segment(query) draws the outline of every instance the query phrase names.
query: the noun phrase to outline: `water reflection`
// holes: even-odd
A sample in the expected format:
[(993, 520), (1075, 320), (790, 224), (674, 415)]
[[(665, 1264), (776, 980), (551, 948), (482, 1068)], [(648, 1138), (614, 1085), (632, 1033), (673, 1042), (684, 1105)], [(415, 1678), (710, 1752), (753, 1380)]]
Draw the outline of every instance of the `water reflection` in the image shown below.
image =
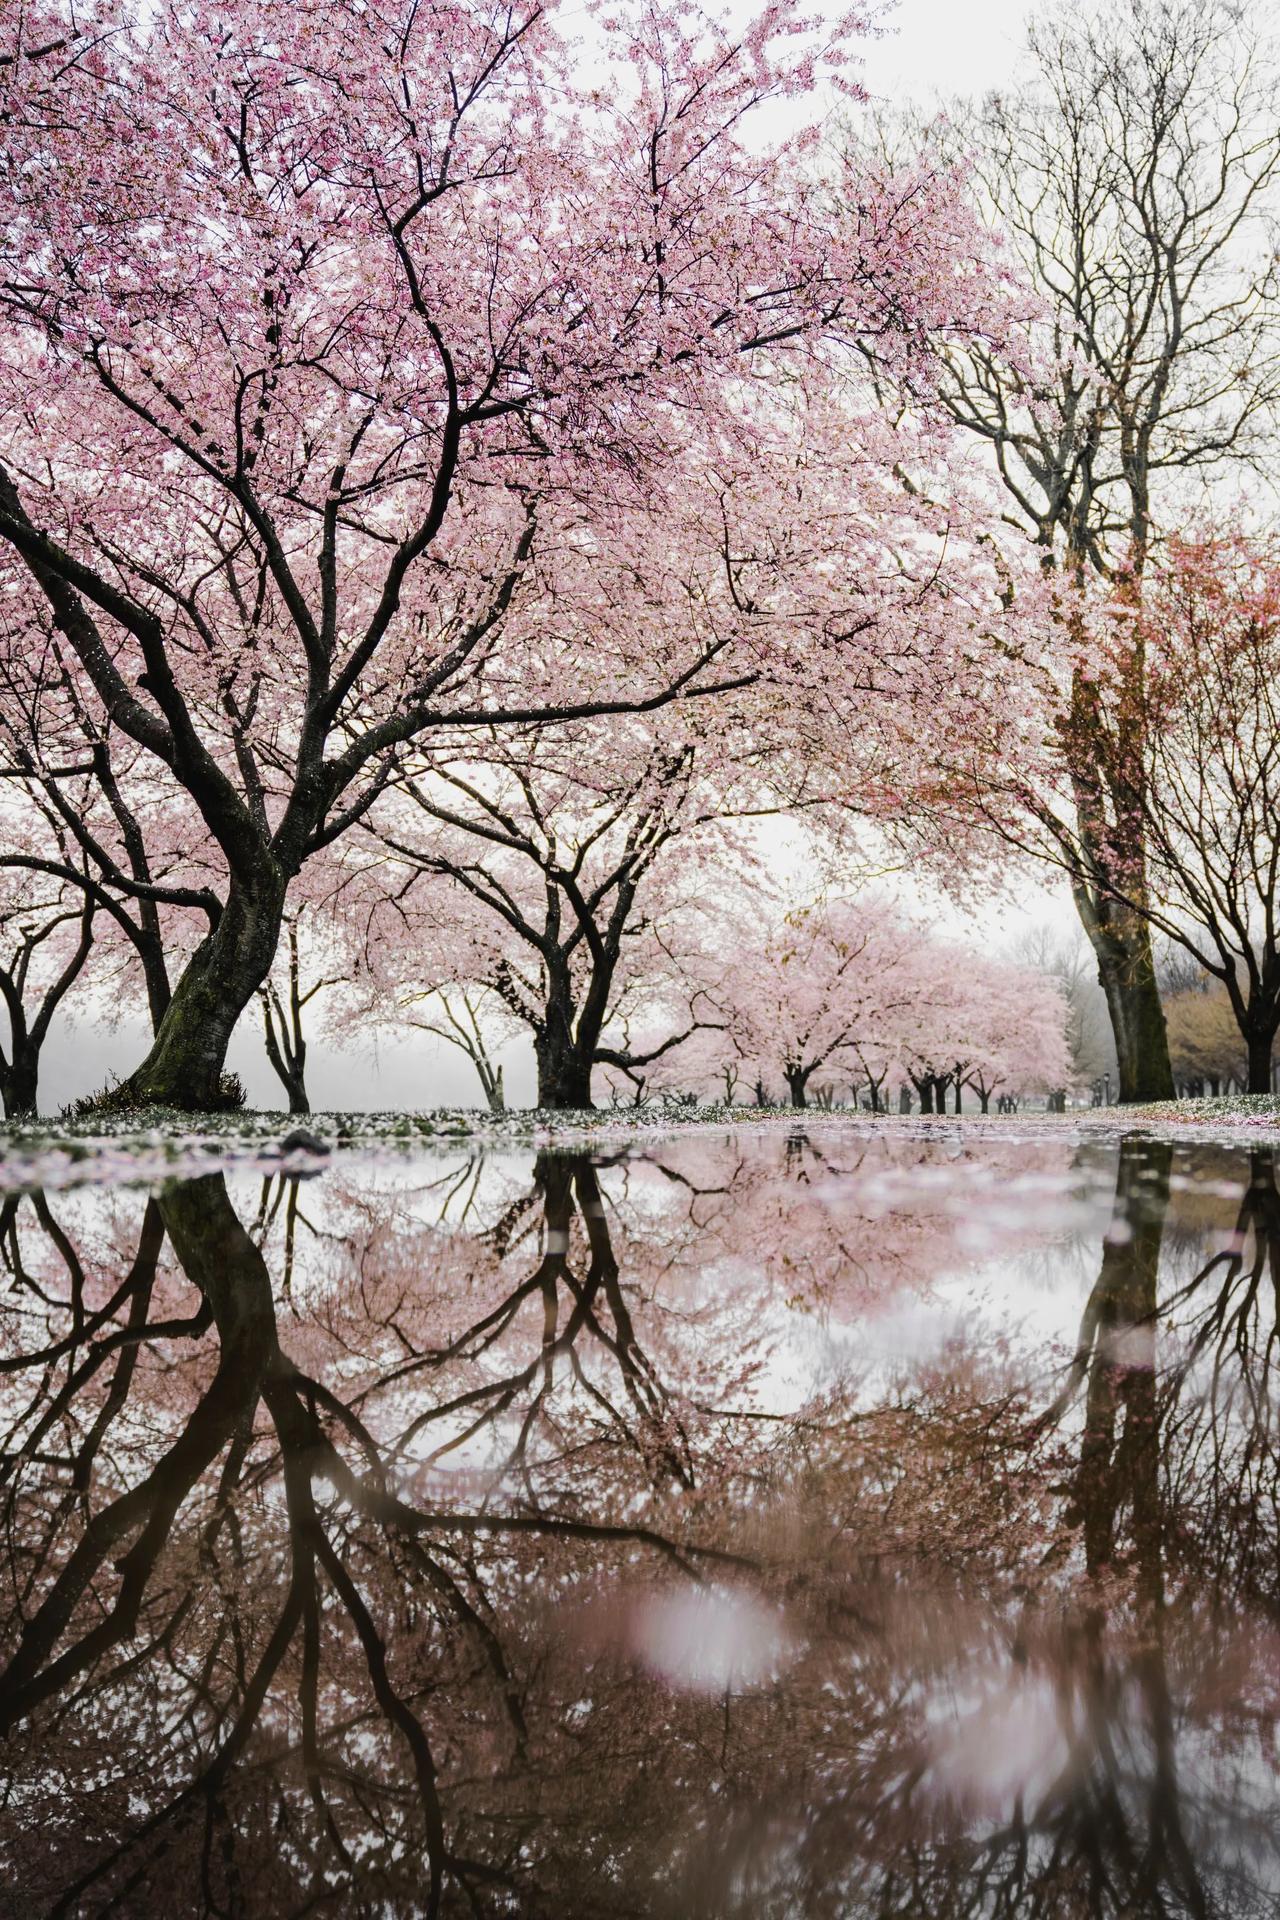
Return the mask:
[(150, 1197), (117, 1191), (16, 1199), (0, 1207), (0, 1499), (3, 1914), (941, 1916), (1274, 1915), (1280, 1908), (1276, 1820), (1280, 1491), (1273, 1412), (1280, 1199), (1271, 1152), (825, 1134), (668, 1142), (646, 1158), (539, 1155), (531, 1173), (508, 1160), (336, 1165), (315, 1183), (187, 1180)]

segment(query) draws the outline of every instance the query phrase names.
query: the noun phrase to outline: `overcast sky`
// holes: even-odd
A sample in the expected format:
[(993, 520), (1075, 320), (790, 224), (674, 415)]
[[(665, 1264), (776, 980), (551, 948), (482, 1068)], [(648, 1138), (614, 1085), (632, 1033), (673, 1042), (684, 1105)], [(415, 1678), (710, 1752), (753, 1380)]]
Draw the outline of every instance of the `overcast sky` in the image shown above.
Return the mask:
[[(890, 103), (908, 96), (921, 105), (962, 94), (980, 94), (1009, 82), (1018, 64), (1029, 7), (1021, 0), (904, 0), (881, 15), (881, 32), (865, 41), (862, 78), (875, 102)], [(310, 1095), (316, 1108), (431, 1106), (437, 1104), (477, 1104), (481, 1098), (473, 1068), (459, 1053), (410, 1035), (363, 1057), (335, 1051), (313, 1039), (308, 1070)], [(87, 1021), (53, 1034), (42, 1064), (41, 1106), (54, 1111), (72, 1097), (102, 1085), (109, 1072), (122, 1075), (136, 1065), (148, 1041), (144, 1026), (130, 1023), (106, 1034)], [(229, 1062), (246, 1080), (251, 1105), (281, 1105), (280, 1087), (266, 1060), (255, 1012), (244, 1019)], [(1071, 913), (1042, 895), (1028, 895), (1024, 908), (992, 907), (983, 930), (992, 945), (1006, 946), (1019, 927), (1051, 912), (1069, 925)], [(530, 1048), (520, 1044), (505, 1054), (507, 1095), (513, 1105), (532, 1101), (534, 1081)], [(817, 8), (834, 19), (844, 9), (832, 0), (816, 0)]]
[(1020, 0), (904, 0), (885, 12), (881, 36), (867, 42), (863, 80), (875, 97), (889, 101), (909, 95), (922, 102), (958, 94), (981, 94), (1007, 83), (1016, 68), (1024, 37), (1024, 24), (1032, 10)]

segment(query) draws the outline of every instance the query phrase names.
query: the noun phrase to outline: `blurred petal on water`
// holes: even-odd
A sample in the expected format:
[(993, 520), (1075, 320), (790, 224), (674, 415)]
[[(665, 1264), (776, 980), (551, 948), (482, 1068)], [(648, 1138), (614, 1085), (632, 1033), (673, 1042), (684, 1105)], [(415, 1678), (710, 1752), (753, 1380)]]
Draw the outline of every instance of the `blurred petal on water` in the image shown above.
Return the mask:
[(1029, 1678), (1018, 1673), (1003, 1684), (997, 1682), (964, 1701), (953, 1703), (945, 1718), (940, 1715), (932, 1735), (930, 1781), (936, 1797), (973, 1813), (999, 1819), (1009, 1816), (1018, 1801), (1031, 1802), (1061, 1774), (1070, 1757), (1054, 1689), (1047, 1678)]
[(630, 1622), (630, 1650), (650, 1671), (676, 1688), (697, 1692), (715, 1693), (769, 1681), (786, 1663), (789, 1639), (779, 1614), (752, 1596), (726, 1588), (688, 1586), (678, 1590), (648, 1594), (633, 1607)]

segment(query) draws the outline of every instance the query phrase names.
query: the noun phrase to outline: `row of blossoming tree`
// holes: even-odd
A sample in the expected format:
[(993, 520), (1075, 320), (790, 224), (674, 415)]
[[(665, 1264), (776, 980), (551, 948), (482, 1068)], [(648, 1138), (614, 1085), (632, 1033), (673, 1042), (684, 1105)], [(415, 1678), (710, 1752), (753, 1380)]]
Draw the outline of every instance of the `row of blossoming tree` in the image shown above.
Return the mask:
[[(1206, 87), (1246, 46), (1234, 9), (1180, 41), (1174, 16), (1066, 26), (1036, 49), (1061, 124), (1085, 81), (1105, 153), (1137, 114), (1119, 79), (1126, 33), (1175, 102), (1149, 187), (1158, 228), (1186, 202), (1180, 329), (1144, 425), (1102, 362), (1112, 320), (1055, 272), (997, 189), (1000, 114), (953, 135), (918, 129), (907, 160), (874, 152), (858, 128), (857, 14), (822, 27), (782, 3), (737, 26), (652, 0), (570, 27), (551, 7), (354, 0), (199, 7), (43, 0), (0, 21), (4, 257), (0, 286), (0, 983), (11, 1035), (0, 1078), (7, 1113), (34, 1107), (41, 1045), (67, 1004), (145, 1006), (153, 1044), (107, 1101), (211, 1109), (235, 1099), (225, 1060), (237, 1022), (264, 1009), (269, 1053), (295, 1107), (305, 1105), (305, 1005), (335, 981), (364, 1016), (428, 1024), (467, 1045), (497, 1100), (487, 1007), (531, 1031), (546, 1105), (589, 1103), (594, 1076), (784, 1084), (795, 1101), (839, 1071), (871, 1094), (905, 1075), (924, 1100), (1064, 1082), (1060, 1015), (1031, 976), (956, 954), (886, 903), (837, 884), (821, 909), (776, 905), (760, 817), (799, 821), (829, 867), (856, 867), (869, 838), (963, 892), (1011, 857), (1065, 868), (1095, 949), (1116, 1032), (1123, 1098), (1167, 1090), (1168, 1046), (1149, 964), (1152, 921), (1224, 983), (1261, 1085), (1280, 1011), (1266, 851), (1277, 846), (1267, 780), (1275, 563), (1261, 542), (1159, 539), (1156, 475), (1208, 468), (1269, 401), (1268, 286), (1237, 269), (1280, 153), (1246, 66), (1216, 151), (1226, 188), (1200, 205)], [(1130, 259), (1130, 322), (1145, 269), (1122, 180), (1108, 171), (1101, 248)], [(1205, 369), (1222, 366), (1224, 315), (1232, 316), (1238, 420)], [(1012, 526), (976, 444), (991, 444), (1026, 525)], [(1116, 482), (1106, 449), (1138, 434), (1146, 467)], [(831, 135), (833, 94), (856, 123)]]
[[(417, 1027), (468, 1056), (490, 1107), (503, 1108), (501, 1052), (517, 1036), (533, 1044), (539, 1106), (588, 1106), (598, 1097), (638, 1102), (649, 1096), (802, 1106), (853, 1100), (879, 1110), (903, 1095), (939, 1112), (949, 1091), (958, 1111), (968, 1087), (980, 1106), (1066, 1089), (1077, 1079), (1067, 1043), (1068, 1010), (1057, 983), (1034, 969), (988, 958), (930, 933), (892, 899), (871, 890), (788, 909), (757, 875), (746, 911), (739, 892), (723, 903), (707, 898), (708, 868), (689, 865), (641, 893), (635, 912), (622, 921), (612, 887), (604, 893), (596, 920), (579, 920), (568, 899), (548, 941), (545, 896), (522, 894), (511, 868), (486, 867), (482, 887), (477, 863), (459, 905), (433, 886), (420, 916), (403, 897), (395, 904), (398, 942), (380, 941), (333, 967), (322, 1016), (336, 1038)], [(295, 972), (291, 947), (289, 1005), (279, 993), (277, 1019), (306, 1049), (302, 1010), (323, 977)], [(593, 867), (576, 891), (584, 901), (601, 890)], [(468, 937), (463, 977), (459, 979), (459, 927)]]

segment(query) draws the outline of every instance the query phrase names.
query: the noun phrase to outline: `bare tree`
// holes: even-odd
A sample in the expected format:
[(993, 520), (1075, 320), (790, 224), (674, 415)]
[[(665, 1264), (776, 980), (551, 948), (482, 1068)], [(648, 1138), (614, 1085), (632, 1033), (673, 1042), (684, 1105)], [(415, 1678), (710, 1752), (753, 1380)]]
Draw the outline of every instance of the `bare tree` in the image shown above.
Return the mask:
[(491, 1038), (485, 1032), (484, 1017), (497, 1000), (496, 992), (484, 986), (472, 987), (443, 984), (402, 996), (397, 1002), (397, 1023), (433, 1035), (462, 1051), (475, 1067), (490, 1113), (498, 1114), (505, 1110), (504, 1071), (502, 1064), (494, 1061)]
[(6, 1119), (21, 1118), (36, 1113), (40, 1056), (54, 1016), (86, 965), (93, 944), (93, 900), (59, 884), (47, 882), (21, 890), (17, 897), (0, 900), (0, 999), (8, 1024), (7, 1044), (0, 1042), (0, 1094)]
[[(978, 187), (1048, 307), (1051, 378), (1041, 383), (980, 349), (944, 354), (947, 399), (954, 420), (989, 446), (1016, 525), (1029, 532), (1066, 586), (1100, 581), (1123, 597), (1140, 598), (1147, 558), (1199, 489), (1261, 453), (1280, 386), (1273, 299), (1277, 287), (1274, 212), (1280, 153), (1273, 59), (1233, 0), (1125, 0), (1118, 6), (1061, 9), (1033, 26), (1028, 81), (941, 128), (938, 137), (975, 154)], [(1167, 1040), (1152, 958), (1144, 819), (1148, 773), (1143, 748), (1144, 651), (1138, 637), (1109, 691), (1076, 673), (1057, 720), (1064, 777), (1056, 791), (1028, 799), (1024, 843), (1065, 870), (1097, 962), (1115, 1033), (1122, 1101), (1165, 1097), (1172, 1092)]]
[[(140, 760), (139, 750), (107, 722), (95, 718), (78, 698), (53, 621), (25, 609), (5, 608), (0, 618), (0, 790), (11, 809), (0, 844), (0, 877), (26, 874), (79, 893), (142, 976), (153, 1033), (158, 1029), (172, 998), (168, 964), (175, 951), (174, 910), (211, 924), (217, 913), (217, 897), (204, 885), (172, 884), (171, 870), (185, 851), (185, 834), (166, 830), (163, 850), (149, 844), (142, 816), (127, 794)], [(153, 780), (149, 789), (154, 802), (165, 793)]]
[(258, 993), (263, 1012), (264, 1040), (267, 1056), (288, 1097), (290, 1114), (306, 1114), (311, 1112), (305, 1079), (308, 1046), (302, 1017), (310, 1002), (325, 989), (344, 983), (340, 972), (317, 977), (309, 984), (303, 984), (297, 914), (286, 916), (287, 942), (287, 978), (283, 994), (274, 975), (269, 975)]

